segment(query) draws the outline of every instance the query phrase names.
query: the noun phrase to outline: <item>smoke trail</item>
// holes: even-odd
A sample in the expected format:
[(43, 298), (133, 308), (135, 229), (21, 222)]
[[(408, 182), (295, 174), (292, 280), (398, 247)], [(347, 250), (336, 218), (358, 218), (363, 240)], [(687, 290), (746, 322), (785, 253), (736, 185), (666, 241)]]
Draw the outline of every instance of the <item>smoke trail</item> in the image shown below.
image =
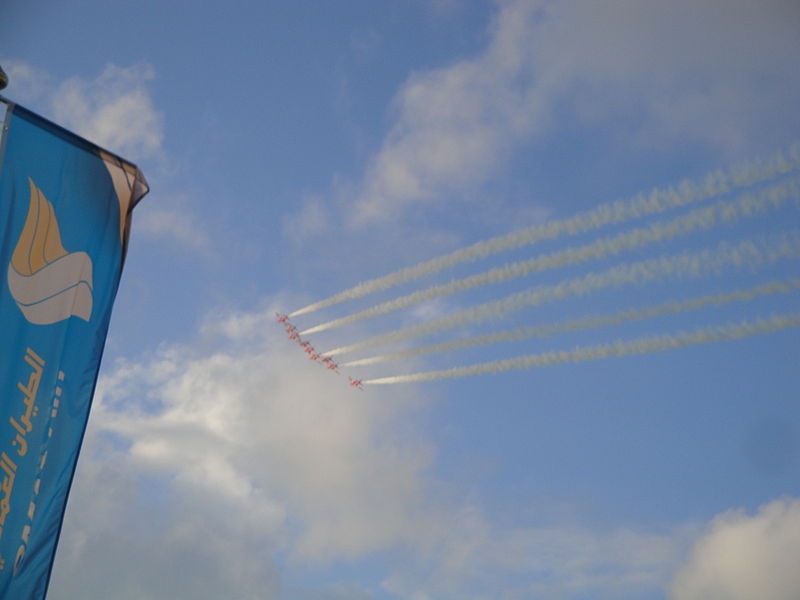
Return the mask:
[(463, 325), (498, 318), (508, 313), (562, 298), (569, 295), (580, 295), (606, 287), (648, 282), (666, 277), (680, 277), (693, 278), (728, 267), (753, 267), (800, 255), (800, 234), (778, 236), (767, 242), (744, 241), (734, 245), (724, 242), (718, 245), (716, 249), (692, 253), (686, 253), (620, 265), (599, 273), (592, 273), (550, 286), (541, 286), (444, 317), (370, 338), (350, 345), (323, 352), (326, 357), (353, 351), (414, 338), (454, 328)]
[(722, 222), (734, 222), (742, 218), (754, 216), (769, 209), (780, 207), (788, 197), (798, 197), (798, 179), (767, 188), (756, 194), (746, 193), (733, 200), (723, 200), (709, 207), (696, 209), (685, 215), (669, 220), (601, 239), (589, 244), (539, 256), (531, 259), (510, 264), (468, 277), (412, 293), (353, 314), (311, 327), (301, 332), (302, 336), (346, 325), (408, 307), (425, 301), (488, 284), (496, 284), (535, 273), (604, 257), (700, 230), (706, 230)]
[(410, 280), (434, 273), (462, 262), (474, 261), (508, 249), (516, 248), (565, 235), (573, 235), (632, 219), (659, 213), (730, 192), (735, 189), (756, 184), (800, 168), (800, 144), (790, 145), (785, 155), (782, 151), (767, 160), (757, 160), (726, 170), (712, 171), (699, 180), (685, 180), (674, 186), (661, 189), (654, 189), (648, 194), (640, 194), (628, 200), (603, 204), (592, 210), (563, 220), (550, 222), (479, 242), (446, 255), (364, 282), (344, 291), (291, 313), (292, 317), (304, 314), (348, 300), (386, 289)]
[(753, 288), (677, 301), (642, 309), (629, 309), (612, 315), (594, 316), (566, 321), (543, 326), (520, 328), (418, 347), (407, 350), (356, 360), (341, 364), (342, 367), (362, 366), (416, 357), (424, 355), (504, 342), (516, 341), (536, 337), (546, 337), (555, 334), (614, 325), (688, 311), (735, 302), (746, 302), (760, 296), (789, 292), (800, 288), (800, 279), (792, 279), (782, 282), (772, 282)]
[(366, 380), (361, 384), (379, 385), (428, 381), (518, 370), (614, 357), (646, 354), (693, 345), (733, 340), (756, 335), (769, 333), (788, 328), (800, 326), (800, 315), (783, 315), (764, 320), (704, 328), (693, 331), (610, 343), (589, 347), (579, 347), (572, 350), (550, 352), (443, 370)]

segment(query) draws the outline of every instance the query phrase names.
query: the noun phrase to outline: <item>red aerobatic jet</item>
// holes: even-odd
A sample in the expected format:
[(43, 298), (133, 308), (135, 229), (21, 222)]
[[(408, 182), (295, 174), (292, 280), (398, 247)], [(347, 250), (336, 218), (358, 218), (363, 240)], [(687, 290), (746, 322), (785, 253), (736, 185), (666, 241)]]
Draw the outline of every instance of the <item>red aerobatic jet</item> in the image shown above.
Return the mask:
[(276, 317), (278, 322), (285, 323), (288, 321), (288, 315), (284, 314), (281, 314), (276, 312)]
[(349, 382), (350, 385), (359, 389), (363, 391), (362, 381), (358, 379), (354, 379), (351, 377), (349, 377), (350, 383)]

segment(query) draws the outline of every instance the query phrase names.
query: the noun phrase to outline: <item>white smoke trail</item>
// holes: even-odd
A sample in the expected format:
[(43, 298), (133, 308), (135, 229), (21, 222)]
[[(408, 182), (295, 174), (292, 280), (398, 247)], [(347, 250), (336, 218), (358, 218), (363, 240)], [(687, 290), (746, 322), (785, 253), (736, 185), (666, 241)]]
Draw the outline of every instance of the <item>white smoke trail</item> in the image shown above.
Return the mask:
[(324, 352), (323, 356), (332, 356), (376, 346), (415, 338), (469, 324), (498, 318), (508, 313), (559, 299), (569, 295), (582, 295), (601, 288), (631, 284), (639, 284), (667, 277), (678, 277), (693, 278), (727, 268), (756, 267), (783, 259), (800, 256), (800, 233), (773, 237), (771, 241), (763, 242), (744, 241), (734, 245), (724, 242), (718, 245), (716, 249), (646, 260), (617, 266), (599, 273), (592, 273), (553, 285), (538, 287), (444, 317), (370, 338), (350, 345)]
[(737, 188), (745, 187), (769, 180), (797, 169), (800, 165), (800, 144), (795, 143), (784, 152), (779, 152), (769, 159), (755, 160), (730, 169), (711, 172), (696, 180), (685, 180), (674, 186), (661, 189), (654, 189), (648, 194), (640, 194), (628, 200), (603, 204), (592, 210), (563, 220), (546, 223), (487, 240), (482, 241), (451, 253), (359, 284), (335, 295), (292, 312), (289, 316), (294, 317), (392, 287), (410, 280), (434, 273), (463, 262), (474, 261), (505, 250), (516, 248), (565, 235), (572, 235), (596, 229), (603, 226), (655, 214), (728, 193)]
[(779, 208), (789, 197), (797, 199), (800, 188), (797, 179), (766, 188), (756, 193), (745, 193), (733, 200), (723, 200), (709, 207), (696, 209), (683, 216), (601, 239), (589, 244), (539, 256), (531, 259), (510, 264), (468, 277), (412, 293), (353, 314), (311, 327), (301, 332), (302, 336), (347, 325), (411, 306), (429, 300), (484, 285), (500, 283), (534, 273), (613, 255), (650, 244), (701, 230), (706, 230), (721, 223), (731, 223), (747, 217), (752, 217), (769, 209)]
[(788, 328), (800, 326), (800, 315), (783, 315), (764, 320), (704, 328), (693, 331), (610, 343), (589, 347), (579, 347), (572, 350), (550, 352), (479, 364), (436, 371), (364, 380), (362, 384), (379, 385), (418, 382), (463, 377), (484, 374), (493, 374), (510, 370), (519, 370), (614, 357), (646, 354), (694, 345), (733, 340), (756, 335), (769, 333)]
[(786, 293), (800, 288), (800, 279), (792, 279), (781, 282), (772, 282), (748, 289), (672, 302), (641, 309), (630, 309), (610, 315), (592, 316), (543, 326), (519, 328), (413, 348), (408, 350), (360, 359), (341, 364), (343, 368), (369, 365), (411, 358), (429, 354), (438, 353), (497, 343), (515, 341), (537, 337), (545, 337), (561, 333), (596, 328), (652, 318), (735, 302), (747, 302), (757, 297), (780, 293)]

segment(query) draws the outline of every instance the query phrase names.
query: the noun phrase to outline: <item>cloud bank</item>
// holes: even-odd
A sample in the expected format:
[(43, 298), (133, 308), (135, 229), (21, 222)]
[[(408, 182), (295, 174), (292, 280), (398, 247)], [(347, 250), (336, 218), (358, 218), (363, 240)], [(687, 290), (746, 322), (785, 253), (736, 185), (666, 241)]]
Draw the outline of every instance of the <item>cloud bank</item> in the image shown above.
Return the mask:
[(800, 45), (795, 34), (800, 26), (800, 10), (792, 0), (773, 0), (756, 4), (745, 0), (680, 0), (675, 2), (616, 0), (599, 5), (591, 1), (557, 2), (514, 0), (503, 3), (490, 29), (489, 42), (481, 53), (439, 69), (413, 73), (394, 97), (396, 120), (367, 167), (359, 187), (351, 224), (360, 225), (388, 220), (419, 204), (438, 201), (480, 186), (497, 173), (511, 153), (523, 144), (544, 140), (550, 126), (559, 119), (612, 128), (628, 145), (656, 147), (676, 141), (698, 143), (726, 157), (737, 154), (755, 134), (779, 144), (789, 142), (780, 135), (800, 125), (795, 107), (800, 98), (800, 83), (785, 70), (800, 58)]
[(678, 571), (672, 585), (670, 599), (675, 600), (743, 600), (757, 598), (761, 600), (791, 600), (797, 597), (800, 586), (800, 571), (797, 567), (797, 558), (800, 554), (800, 500), (788, 497), (765, 504), (752, 516), (741, 510), (731, 510), (716, 517), (694, 546), (687, 561)]
[[(165, 347), (152, 359), (119, 362), (100, 382), (62, 541), (51, 596), (57, 597), (108, 595), (118, 598), (267, 598), (276, 597), (280, 582), (276, 553), (294, 561), (322, 565), (334, 560), (352, 559), (406, 542), (425, 531), (423, 486), (428, 454), (415, 435), (400, 436), (393, 427), (415, 401), (400, 394), (378, 404), (369, 395), (353, 393), (343, 381), (288, 351), (282, 340), (262, 333), (272, 328), (271, 310), (260, 314), (241, 314), (207, 324), (200, 350), (174, 345)], [(96, 565), (79, 584), (70, 577), (79, 563)], [(130, 564), (130, 571), (118, 577), (118, 564)]]
[(155, 76), (155, 69), (145, 62), (125, 68), (109, 63), (100, 75), (92, 79), (75, 76), (59, 81), (42, 69), (24, 61), (4, 58), (3, 67), (8, 72), (13, 97), (56, 122), (108, 150), (135, 162), (161, 156), (164, 134), (164, 116), (155, 106), (149, 87)]
[[(240, 313), (207, 321), (201, 337), (189, 346), (165, 345), (152, 357), (118, 362), (100, 381), (57, 558), (50, 597), (111, 597), (124, 599), (293, 597), (291, 573), (323, 573), (331, 565), (356, 565), (383, 556), (373, 583), (339, 581), (353, 597), (389, 593), (405, 598), (473, 598), (475, 593), (566, 595), (592, 589), (599, 598), (665, 586), (687, 540), (683, 530), (654, 533), (621, 528), (597, 531), (568, 524), (495, 526), (483, 507), (460, 498), (451, 485), (430, 475), (437, 449), (424, 432), (425, 413), (416, 389), (410, 386), (375, 394), (350, 390), (345, 379), (305, 360), (275, 326), (272, 307), (262, 312)], [(306, 590), (309, 598), (339, 597), (325, 587)]]
[(146, 84), (154, 78), (154, 69), (146, 63), (125, 68), (108, 64), (102, 74), (92, 81), (74, 77), (67, 79), (58, 86), (53, 95), (54, 120), (73, 130), (95, 143), (127, 158), (138, 160), (156, 155), (161, 149), (163, 138), (163, 117), (155, 108)]

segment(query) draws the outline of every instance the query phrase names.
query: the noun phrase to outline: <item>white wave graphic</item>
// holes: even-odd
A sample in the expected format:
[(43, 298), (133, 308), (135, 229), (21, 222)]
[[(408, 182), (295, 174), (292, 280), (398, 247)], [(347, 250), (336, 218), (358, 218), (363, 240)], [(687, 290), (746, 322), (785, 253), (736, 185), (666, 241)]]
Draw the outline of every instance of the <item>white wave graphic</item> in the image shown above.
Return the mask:
[(92, 261), (88, 254), (80, 251), (68, 253), (61, 244), (60, 234), (53, 207), (30, 178), (30, 202), (28, 215), (8, 268), (8, 282), (10, 291), (26, 319), (31, 323), (43, 325), (52, 324), (75, 316), (87, 321), (91, 319), (93, 301), (92, 294)]

